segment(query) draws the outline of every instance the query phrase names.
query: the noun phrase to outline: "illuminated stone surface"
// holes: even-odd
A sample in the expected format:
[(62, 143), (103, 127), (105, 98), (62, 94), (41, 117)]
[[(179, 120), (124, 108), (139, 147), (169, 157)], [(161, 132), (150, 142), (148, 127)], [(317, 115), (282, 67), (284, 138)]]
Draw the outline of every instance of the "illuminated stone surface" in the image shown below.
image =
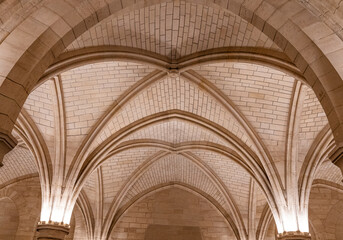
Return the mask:
[[(343, 32), (343, 9), (340, 1), (253, 0), (249, 1), (228, 0), (143, 0), (132, 1), (116, 0), (59, 1), (41, 0), (5, 0), (0, 2), (0, 223), (0, 236), (5, 239), (68, 239), (91, 240), (152, 238), (173, 230), (172, 239), (192, 236), (196, 239), (288, 240), (295, 239), (337, 240), (343, 238), (342, 151), (343, 147)], [(39, 222), (55, 222), (56, 225), (37, 225)], [(53, 228), (70, 224), (70, 230)]]

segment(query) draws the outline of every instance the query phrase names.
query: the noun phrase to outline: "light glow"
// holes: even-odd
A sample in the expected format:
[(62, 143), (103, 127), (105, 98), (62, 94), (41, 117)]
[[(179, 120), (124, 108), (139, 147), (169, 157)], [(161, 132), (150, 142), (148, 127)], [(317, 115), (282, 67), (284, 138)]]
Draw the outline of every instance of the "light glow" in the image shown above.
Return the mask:
[(62, 223), (63, 219), (64, 212), (63, 209), (61, 209), (60, 205), (59, 207), (55, 207), (52, 211), (52, 212), (50, 220), (54, 222)]
[(65, 201), (58, 199), (60, 198), (55, 198), (53, 204), (52, 204), (50, 199), (43, 201), (41, 211), (40, 222), (49, 223), (53, 222), (54, 223), (64, 224), (69, 224), (70, 222), (71, 217), (73, 209), (72, 207), (67, 208), (66, 205)]
[(281, 219), (281, 224), (276, 223), (278, 232), (280, 234), (284, 232), (294, 232), (299, 231), (304, 233), (308, 233), (309, 231), (309, 226), (308, 215), (306, 211), (297, 211), (294, 209), (284, 209), (280, 217)]
[(309, 232), (309, 227), (308, 214), (306, 213), (302, 213), (298, 215), (298, 219), (299, 229), (301, 232)]
[(51, 207), (49, 205), (51, 204), (47, 203), (43, 203), (42, 205), (41, 212), (40, 221), (43, 222), (49, 222), (51, 213)]
[(283, 216), (283, 221), (284, 231), (296, 231), (298, 230), (297, 226), (297, 222), (296, 215), (293, 211), (289, 212), (285, 212)]

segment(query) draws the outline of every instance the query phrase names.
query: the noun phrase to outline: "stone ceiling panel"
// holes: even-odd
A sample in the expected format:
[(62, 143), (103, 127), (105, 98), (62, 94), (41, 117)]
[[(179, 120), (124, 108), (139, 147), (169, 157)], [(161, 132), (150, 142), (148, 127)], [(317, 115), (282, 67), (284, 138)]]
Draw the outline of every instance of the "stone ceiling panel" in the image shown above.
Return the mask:
[(175, 182), (179, 182), (187, 184), (203, 191), (211, 196), (219, 203), (223, 206), (226, 206), (225, 201), (223, 197), (217, 187), (213, 184), (205, 173), (196, 165), (192, 161), (181, 155), (175, 154), (170, 154), (158, 160), (151, 165), (135, 182), (130, 189), (125, 195), (125, 197), (122, 202), (121, 206), (128, 202), (132, 199), (138, 194), (143, 192), (148, 189), (153, 187), (164, 183)]
[(343, 185), (343, 181), (342, 183), (343, 178), (341, 170), (329, 160), (327, 160), (323, 162), (317, 171), (316, 174), (315, 178), (317, 179), (321, 179), (336, 183), (336, 184)]
[(65, 105), (66, 125), (67, 145), (68, 157), (74, 156), (76, 150), (81, 142), (94, 126), (99, 119), (114, 102), (119, 97), (134, 84), (153, 71), (154, 69), (146, 65), (131, 62), (111, 61), (85, 65), (65, 72), (61, 74), (63, 88)]
[(285, 157), (285, 143), (287, 130), (288, 118), (290, 103), (294, 81), (294, 78), (271, 68), (253, 64), (241, 63), (222, 62), (220, 63), (201, 65), (195, 68), (196, 71), (214, 84), (228, 97), (231, 99), (238, 108), (247, 118), (264, 142), (273, 157), (274, 161), (282, 161)]
[[(328, 123), (328, 120), (324, 111), (321, 105), (312, 89), (306, 86), (304, 86), (305, 97), (304, 101), (302, 105), (302, 110), (300, 119), (299, 134), (299, 145), (298, 143), (299, 151), (299, 158), (298, 160), (300, 163), (303, 162), (310, 148), (318, 134)], [(300, 170), (300, 164), (299, 163), (298, 173)]]
[(220, 154), (203, 150), (192, 150), (192, 152), (214, 171), (221, 180), (225, 184), (241, 213), (247, 227), (248, 213), (248, 204), (249, 198), (250, 184), (251, 178), (248, 172), (245, 170), (238, 164), (226, 157)]
[(32, 91), (28, 97), (23, 107), (29, 115), (37, 127), (46, 143), (50, 152), (50, 156), (54, 154), (55, 129), (55, 112), (54, 107), (56, 104), (56, 98), (54, 82), (52, 80), (48, 80)]
[(115, 133), (120, 129), (138, 120), (150, 115), (175, 109), (194, 114), (209, 120), (223, 127), (234, 134), (249, 146), (252, 147), (253, 145), (245, 130), (241, 126), (240, 124), (228, 110), (211, 95), (207, 92), (199, 85), (193, 83), (181, 77), (167, 77), (154, 83), (139, 93), (132, 99), (125, 104), (113, 117), (106, 125), (99, 136), (95, 140), (90, 150), (93, 149)]
[(62, 73), (62, 81), (64, 93), (66, 114), (67, 132), (67, 136), (75, 136), (86, 135), (94, 124), (103, 114), (107, 109), (120, 96), (135, 83), (153, 71), (149, 66), (135, 63), (113, 61), (115, 62), (105, 62), (90, 64), (70, 70), (66, 72)]
[(171, 59), (177, 59), (184, 56), (204, 50), (222, 47), (260, 47), (278, 49), (269, 38), (259, 30), (244, 20), (233, 14), (209, 7), (198, 4), (193, 4), (182, 1), (171, 2), (154, 5), (117, 16), (113, 16), (104, 20), (96, 25), (76, 39), (73, 43), (68, 46), (67, 51), (94, 46), (117, 46), (130, 47), (142, 49), (163, 55)]
[(103, 179), (103, 188), (104, 200), (103, 198), (104, 207), (103, 211), (105, 216), (113, 200), (124, 186), (124, 185), (129, 179), (133, 172), (137, 170), (140, 165), (151, 157), (160, 150), (157, 148), (134, 148), (136, 149), (127, 150), (117, 154), (111, 157), (104, 162), (101, 166), (102, 175)]
[(204, 141), (219, 144), (224, 146), (228, 146), (228, 142), (214, 133), (207, 129), (191, 123), (187, 122), (183, 120), (175, 119), (170, 119), (145, 128), (141, 129), (134, 133), (123, 139), (123, 141), (129, 140), (142, 139), (152, 139), (156, 140), (165, 141), (169, 143), (176, 144), (185, 142), (200, 141)]
[(20, 146), (16, 146), (13, 150), (6, 154), (3, 161), (3, 165), (5, 165), (0, 168), (0, 185), (20, 177), (27, 175), (33, 174), (37, 174), (38, 172), (37, 170), (35, 161), (33, 156), (29, 150)]

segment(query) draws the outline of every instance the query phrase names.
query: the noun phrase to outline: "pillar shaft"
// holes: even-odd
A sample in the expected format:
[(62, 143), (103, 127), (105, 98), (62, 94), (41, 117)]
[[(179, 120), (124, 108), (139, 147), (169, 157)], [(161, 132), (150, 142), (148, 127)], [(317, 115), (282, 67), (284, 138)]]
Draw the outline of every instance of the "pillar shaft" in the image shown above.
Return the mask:
[(51, 239), (58, 240), (64, 240), (64, 238), (69, 232), (69, 226), (56, 224), (43, 224), (39, 223), (37, 227), (37, 230), (39, 234), (37, 238), (39, 240), (53, 240)]

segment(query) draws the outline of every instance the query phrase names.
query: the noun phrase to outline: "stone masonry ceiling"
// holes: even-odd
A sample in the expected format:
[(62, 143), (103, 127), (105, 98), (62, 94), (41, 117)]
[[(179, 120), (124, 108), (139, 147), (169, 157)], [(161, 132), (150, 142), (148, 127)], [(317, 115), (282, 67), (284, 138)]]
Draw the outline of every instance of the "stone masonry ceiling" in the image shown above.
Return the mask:
[(260, 47), (278, 50), (280, 49), (264, 34), (247, 22), (239, 17), (227, 12), (198, 4), (193, 4), (182, 1), (171, 2), (154, 5), (117, 16), (110, 17), (96, 25), (76, 39), (73, 43), (68, 46), (67, 51), (89, 47), (104, 46), (116, 46), (136, 48), (159, 54), (173, 60), (175, 60), (190, 54), (211, 49), (225, 47)]
[(343, 240), (343, 66), (343, 1), (337, 0), (40, 0), (0, 0), (0, 240), (51, 239), (43, 235), (52, 229), (61, 235), (54, 238), (60, 240), (154, 240), (162, 236), (178, 236), (182, 239), (209, 240)]

